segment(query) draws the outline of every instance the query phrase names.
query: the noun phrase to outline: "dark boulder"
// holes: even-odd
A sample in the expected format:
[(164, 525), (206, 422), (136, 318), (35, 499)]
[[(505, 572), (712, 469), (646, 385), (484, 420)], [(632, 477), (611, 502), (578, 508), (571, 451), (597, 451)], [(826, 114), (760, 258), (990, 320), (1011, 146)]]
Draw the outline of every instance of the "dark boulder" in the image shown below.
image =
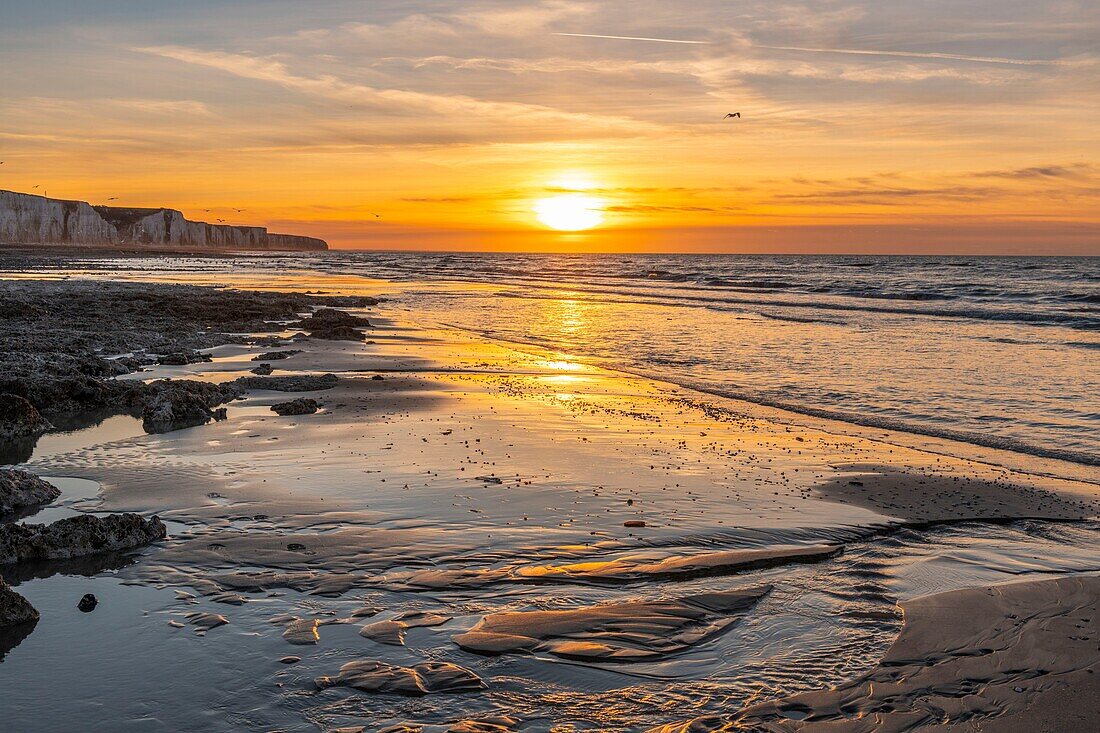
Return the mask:
[(0, 515), (9, 514), (24, 508), (51, 502), (62, 494), (58, 488), (27, 471), (12, 469), (0, 469)]
[(98, 606), (98, 600), (94, 594), (88, 593), (83, 596), (78, 603), (77, 607), (81, 612), (86, 613), (93, 611)]
[(0, 441), (8, 441), (37, 436), (53, 427), (26, 398), (12, 394), (0, 394)]
[(312, 414), (316, 412), (319, 408), (319, 404), (314, 400), (309, 398), (299, 398), (294, 400), (272, 405), (271, 410), (282, 416), (288, 416)]
[(240, 393), (238, 389), (228, 385), (220, 385), (190, 380), (160, 380), (143, 386), (131, 400), (142, 407), (141, 416), (144, 430), (149, 433), (163, 433), (204, 424), (213, 419), (224, 419), (224, 413), (212, 409), (218, 405), (236, 398)]
[(269, 361), (286, 359), (302, 352), (301, 350), (293, 349), (288, 350), (265, 352), (253, 357), (252, 361), (264, 362)]
[(162, 365), (169, 365), (178, 366), (212, 361), (212, 357), (207, 354), (194, 351), (180, 351), (161, 356), (157, 361)]
[(236, 389), (245, 390), (249, 389), (288, 392), (302, 392), (331, 389), (337, 385), (339, 379), (333, 374), (319, 375), (256, 376), (248, 377), (241, 377), (225, 385)]
[(137, 514), (127, 513), (103, 516), (84, 515), (62, 519), (49, 524), (0, 524), (0, 565), (21, 562), (47, 560), (62, 560), (134, 548), (166, 537), (166, 526), (156, 517), (147, 520)]
[(37, 622), (39, 618), (39, 613), (23, 596), (16, 592), (0, 576), (0, 628), (18, 625), (20, 624)]
[(269, 375), (273, 372), (273, 368), (270, 364), (266, 363), (262, 363), (254, 368), (250, 370), (251, 373), (263, 376)]

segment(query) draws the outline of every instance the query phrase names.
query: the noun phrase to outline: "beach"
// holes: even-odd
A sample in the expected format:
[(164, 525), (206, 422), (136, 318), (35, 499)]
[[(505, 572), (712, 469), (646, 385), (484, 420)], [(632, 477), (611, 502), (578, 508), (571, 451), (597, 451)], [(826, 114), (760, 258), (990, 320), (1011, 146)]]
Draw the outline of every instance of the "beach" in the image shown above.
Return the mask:
[[(129, 366), (84, 376), (114, 386), (70, 424), (71, 405), (42, 413), (57, 428), (4, 454), (10, 463), (55, 483), (62, 496), (18, 522), (49, 522), (81, 514), (133, 513), (165, 522), (168, 537), (137, 549), (66, 563), (0, 566), (0, 574), (42, 614), (34, 629), (0, 647), (3, 713), (14, 729), (355, 731), (648, 730), (1065, 730), (1096, 717), (1097, 619), (1100, 477), (1081, 444), (1045, 455), (1011, 450), (1012, 440), (971, 442), (840, 420), (832, 411), (792, 411), (609, 366), (548, 344), (500, 338), (418, 315), (399, 294), (432, 285), (309, 270), (227, 274), (219, 265), (143, 268), (121, 259), (60, 278), (50, 268), (9, 266), (0, 287), (7, 320), (81, 334), (49, 348), (46, 330), (8, 354), (76, 353)], [(211, 419), (177, 429), (148, 432), (156, 388), (126, 386), (163, 380), (199, 382)], [(318, 411), (285, 416), (271, 409), (295, 399), (315, 400)], [(158, 307), (173, 317), (171, 336), (152, 337)], [(340, 311), (351, 325), (320, 327), (324, 310)], [(80, 298), (89, 304), (80, 313), (49, 305)], [(85, 592), (100, 600), (91, 614), (76, 609)], [(178, 303), (203, 304), (184, 314)]]

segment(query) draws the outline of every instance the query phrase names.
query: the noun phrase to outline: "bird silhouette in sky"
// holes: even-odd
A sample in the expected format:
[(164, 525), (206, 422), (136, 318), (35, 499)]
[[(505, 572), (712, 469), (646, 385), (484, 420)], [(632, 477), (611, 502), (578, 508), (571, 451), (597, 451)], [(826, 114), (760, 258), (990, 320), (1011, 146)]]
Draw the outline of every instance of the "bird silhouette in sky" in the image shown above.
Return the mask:
[(733, 117), (740, 118), (741, 116), (740, 112), (737, 112), (733, 113), (729, 113), (722, 119), (727, 119)]
[(382, 218), (380, 214), (372, 212), (371, 212), (374, 217), (377, 218)]
[(110, 197), (106, 200), (111, 201), (117, 200), (117, 197)]
[(245, 211), (244, 209), (240, 209), (234, 208), (233, 210), (239, 213), (241, 213)]

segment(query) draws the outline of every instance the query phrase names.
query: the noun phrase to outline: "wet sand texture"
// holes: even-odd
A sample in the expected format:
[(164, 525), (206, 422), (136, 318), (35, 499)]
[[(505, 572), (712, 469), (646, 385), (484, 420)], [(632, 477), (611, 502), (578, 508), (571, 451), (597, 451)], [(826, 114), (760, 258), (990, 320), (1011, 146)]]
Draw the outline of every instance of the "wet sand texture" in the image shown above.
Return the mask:
[(502, 612), (485, 616), (471, 631), (455, 636), (454, 640), (462, 649), (487, 655), (546, 652), (562, 658), (598, 662), (629, 662), (656, 659), (680, 652), (726, 629), (770, 591), (770, 585), (756, 588), (694, 595), (666, 601), (613, 603), (565, 611)]
[(588, 560), (576, 563), (477, 569), (426, 570), (388, 576), (388, 580), (400, 586), (438, 590), (461, 588), (478, 588), (501, 582), (622, 584), (642, 581), (687, 580), (700, 577), (727, 575), (750, 570), (796, 563), (818, 562), (839, 554), (843, 549), (836, 545), (811, 545), (807, 546), (781, 546), (762, 549), (724, 551), (683, 555), (668, 555), (636, 553), (606, 560)]
[(902, 633), (876, 668), (865, 676), (832, 689), (802, 694), (750, 707), (731, 718), (716, 716), (652, 729), (652, 733), (672, 733), (755, 730), (795, 733), (907, 733), (919, 731), (1006, 733), (1093, 731), (1100, 714), (1100, 576), (1074, 576), (956, 591), (916, 599), (904, 604), (906, 622)]
[(854, 465), (837, 467), (855, 474), (836, 478), (817, 486), (816, 491), (822, 498), (855, 505), (914, 523), (978, 520), (991, 521), (1022, 518), (1081, 519), (1098, 516), (1100, 504), (1094, 500), (1080, 500), (1040, 489), (961, 476), (910, 474), (887, 466), (869, 465)]
[(390, 665), (379, 661), (368, 660), (351, 662), (342, 666), (338, 675), (334, 677), (319, 677), (315, 681), (318, 688), (323, 689), (338, 686), (344, 686), (371, 693), (391, 693), (410, 696), (420, 696), (432, 693), (474, 692), (487, 687), (481, 678), (466, 668), (446, 662), (427, 662), (408, 667)]

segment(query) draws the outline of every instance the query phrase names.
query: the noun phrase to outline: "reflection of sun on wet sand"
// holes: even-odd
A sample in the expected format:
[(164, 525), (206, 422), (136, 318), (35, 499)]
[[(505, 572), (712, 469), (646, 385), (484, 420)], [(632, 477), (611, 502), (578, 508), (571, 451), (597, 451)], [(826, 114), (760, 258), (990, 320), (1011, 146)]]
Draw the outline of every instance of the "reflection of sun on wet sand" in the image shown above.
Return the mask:
[[(960, 623), (943, 645), (914, 629), (926, 611), (946, 625), (948, 610), (915, 595), (1002, 583), (1030, 571), (1095, 570), (1095, 523), (1070, 521), (1096, 517), (1095, 485), (1060, 477), (1060, 463), (1037, 460), (1019, 467), (941, 440), (930, 451), (910, 439), (719, 398), (582, 364), (563, 354), (510, 347), (397, 320), (384, 306), (354, 340), (293, 339), (293, 328), (258, 342), (204, 348), (212, 360), (160, 365), (127, 377), (192, 379), (240, 388), (222, 420), (157, 435), (113, 424), (102, 442), (93, 428), (29, 459), (39, 475), (93, 478), (103, 486), (99, 510), (156, 513), (170, 523), (170, 539), (116, 575), (130, 587), (157, 591), (128, 641), (137, 668), (157, 645), (171, 644), (176, 656), (161, 663), (206, 672), (177, 674), (174, 689), (182, 709), (210, 703), (213, 687), (232, 690), (234, 701), (217, 703), (284, 727), (308, 717), (326, 730), (373, 721), (433, 725), (481, 719), (539, 731), (555, 724), (630, 731), (709, 714), (691, 730), (736, 729), (750, 712), (776, 731), (849, 709), (827, 693), (791, 696), (857, 679), (850, 695), (865, 724), (888, 711), (899, 727), (930, 719), (921, 688), (943, 696), (941, 722), (995, 721), (1051, 704), (1065, 671), (1024, 651), (1034, 633), (1025, 628), (980, 684), (939, 681), (941, 654), (986, 644)], [(885, 701), (857, 686), (898, 633), (897, 602), (904, 602), (909, 629), (893, 648), (911, 649), (910, 689)], [(45, 594), (36, 600), (45, 620), (0, 665), (0, 684), (12, 673), (32, 687), (52, 684), (31, 662), (30, 651), (72, 631)], [(1096, 600), (1092, 582), (1077, 575), (1033, 587), (1043, 600), (1028, 617), (1068, 617)], [(985, 603), (987, 592), (963, 590), (936, 597), (985, 628), (1016, 609)], [(81, 689), (133, 716), (147, 680), (137, 679), (128, 697), (83, 680)], [(289, 377), (320, 407), (314, 414), (277, 415)], [(269, 361), (275, 382), (251, 376), (255, 356), (292, 346), (296, 354)], [(1092, 664), (1084, 644), (1065, 642), (1066, 657)], [(1035, 594), (996, 590), (1025, 611)], [(398, 702), (409, 694), (425, 696), (415, 709)], [(891, 656), (871, 676), (899, 668)], [(179, 637), (184, 624), (207, 634)], [(18, 587), (33, 597), (37, 580)]]

